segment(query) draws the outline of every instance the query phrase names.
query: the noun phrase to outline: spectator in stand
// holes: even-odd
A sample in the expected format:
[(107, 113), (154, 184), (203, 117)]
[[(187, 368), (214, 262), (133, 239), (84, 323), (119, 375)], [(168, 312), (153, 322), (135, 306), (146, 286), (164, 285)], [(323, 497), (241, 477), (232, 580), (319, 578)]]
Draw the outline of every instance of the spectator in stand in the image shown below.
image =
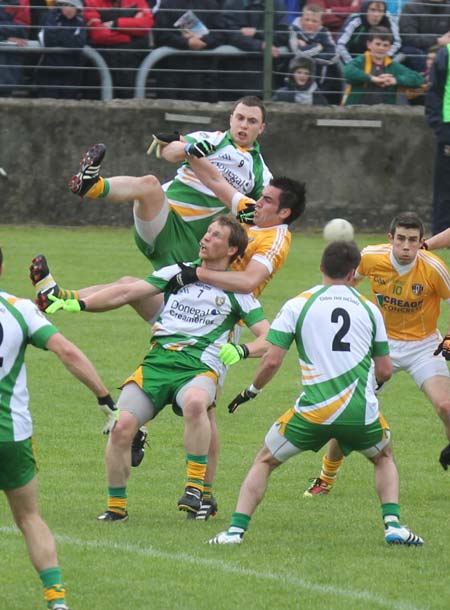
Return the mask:
[[(425, 112), (428, 125), (435, 131), (437, 148), (436, 149), (434, 169), (433, 192), (432, 230), (433, 236), (450, 227), (450, 90), (448, 85), (450, 72), (449, 48), (445, 46), (438, 51), (431, 70), (430, 85), (425, 98)], [(434, 248), (441, 247), (450, 247), (447, 243), (433, 245)]]
[(433, 45), (428, 51), (426, 58), (426, 69), (422, 74), (424, 78), (424, 83), (419, 89), (405, 89), (405, 95), (406, 99), (410, 105), (425, 105), (425, 95), (430, 86), (431, 72), (436, 55), (439, 50), (439, 45)]
[[(235, 99), (237, 93), (262, 95), (263, 87), (263, 52), (265, 47), (264, 34), (264, 14), (265, 4), (264, 0), (225, 0), (223, 4), (223, 10), (227, 33), (227, 43), (247, 52), (247, 56), (222, 62), (222, 68), (237, 71), (232, 77), (231, 85), (234, 90), (230, 99)], [(274, 11), (273, 44), (271, 51), (275, 72), (281, 70), (284, 62), (280, 59), (280, 51), (282, 47), (287, 47), (289, 43), (288, 13), (284, 0), (274, 0)], [(286, 61), (283, 69), (286, 71)], [(282, 86), (282, 79), (278, 84)], [(279, 86), (275, 81), (274, 86)]]
[(327, 105), (328, 103), (326, 99), (319, 89), (315, 77), (316, 70), (314, 60), (307, 57), (299, 57), (291, 60), (289, 67), (289, 73), (286, 86), (278, 89), (273, 96), (273, 101), (296, 103), (306, 105)]
[[(168, 46), (183, 50), (199, 52), (199, 56), (177, 56), (163, 60), (158, 65), (157, 81), (158, 97), (212, 102), (217, 101), (217, 60), (213, 57), (202, 57), (200, 51), (215, 48), (224, 43), (224, 23), (218, 0), (161, 0), (156, 16), (154, 36), (155, 47)], [(196, 31), (175, 25), (179, 19), (186, 15), (187, 11), (192, 11), (197, 21)]]
[(55, 7), (49, 11), (43, 28), (39, 33), (39, 41), (43, 47), (65, 47), (73, 49), (72, 53), (50, 54), (43, 54), (35, 73), (35, 81), (39, 88), (39, 95), (43, 97), (60, 98), (68, 99), (81, 97), (80, 88), (82, 80), (82, 72), (80, 68), (81, 58), (81, 48), (87, 44), (87, 30), (81, 13), (83, 8), (82, 0), (56, 0)]
[(154, 22), (153, 17), (146, 0), (85, 0), (84, 18), (88, 28), (88, 36), (89, 44), (98, 50), (103, 56), (111, 71), (114, 87), (114, 97), (125, 98), (133, 97), (137, 70), (140, 64), (149, 51), (149, 34)]
[(361, 12), (351, 15), (346, 21), (337, 42), (338, 51), (341, 61), (345, 64), (349, 63), (353, 57), (365, 53), (367, 49), (368, 32), (371, 28), (380, 26), (389, 29), (393, 38), (393, 42), (388, 55), (391, 59), (400, 50), (401, 42), (397, 20), (387, 12), (385, 0), (365, 0), (361, 7)]
[(385, 27), (375, 27), (370, 31), (367, 46), (368, 50), (362, 55), (355, 58), (344, 67), (344, 78), (349, 85), (344, 96), (344, 105), (364, 104), (368, 105), (381, 104), (398, 104), (398, 97), (399, 87), (417, 88), (423, 85), (424, 79), (422, 75), (391, 59), (388, 56), (392, 42), (392, 33)]
[(424, 72), (426, 68), (426, 57), (428, 49), (437, 43), (440, 47), (450, 44), (450, 2), (446, 0), (427, 0), (423, 2), (409, 2), (403, 6), (400, 18), (400, 29), (403, 45), (401, 51), (406, 55), (405, 64), (419, 72)]
[[(334, 66), (338, 60), (337, 49), (330, 32), (322, 24), (323, 8), (315, 4), (308, 4), (304, 8), (301, 16), (295, 19), (291, 26), (291, 32), (289, 40), (290, 48), (296, 57), (305, 57), (314, 58), (320, 86), (326, 95), (329, 102), (338, 104), (341, 99), (341, 85), (339, 79), (340, 74)], [(339, 92), (338, 95), (334, 94), (337, 88)]]
[[(28, 35), (30, 23), (30, 8), (28, 0), (0, 0), (0, 41), (13, 43), (21, 47), (27, 46), (28, 42)], [(7, 96), (11, 95), (16, 87), (20, 87), (23, 83), (23, 55), (19, 53), (0, 52), (0, 96)]]
[(337, 39), (346, 19), (352, 14), (360, 11), (361, 5), (361, 0), (316, 0), (316, 4), (322, 7), (324, 11), (322, 18), (322, 23), (332, 34), (334, 39)]

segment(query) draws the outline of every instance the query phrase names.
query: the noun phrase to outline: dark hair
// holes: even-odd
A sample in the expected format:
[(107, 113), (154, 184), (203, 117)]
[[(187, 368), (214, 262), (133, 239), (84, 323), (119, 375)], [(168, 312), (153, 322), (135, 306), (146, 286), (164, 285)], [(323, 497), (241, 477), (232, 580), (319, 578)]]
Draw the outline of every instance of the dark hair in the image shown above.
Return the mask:
[(312, 58), (306, 57), (294, 57), (290, 62), (288, 68), (289, 72), (294, 72), (299, 69), (303, 69), (308, 70), (313, 76), (315, 72), (315, 62)]
[(238, 104), (242, 104), (249, 107), (257, 107), (261, 110), (262, 116), (262, 122), (265, 123), (266, 119), (266, 109), (264, 104), (261, 98), (251, 95), (246, 96), (242, 97), (235, 102), (232, 108), (231, 113), (232, 114), (234, 113)]
[(420, 233), (420, 239), (422, 239), (424, 234), (424, 226), (422, 221), (420, 217), (414, 212), (405, 212), (396, 216), (392, 221), (389, 228), (389, 232), (393, 237), (395, 234), (395, 232), (398, 227), (402, 227), (408, 229), (418, 229)]
[(243, 256), (248, 244), (248, 239), (247, 234), (243, 226), (234, 216), (228, 215), (220, 215), (211, 222), (216, 222), (223, 227), (228, 227), (230, 231), (229, 240), (229, 247), (237, 247), (237, 251), (230, 259), (230, 263), (238, 258)]
[(271, 179), (269, 184), (281, 190), (280, 201), (278, 210), (285, 209), (290, 209), (291, 213), (285, 223), (289, 224), (298, 219), (305, 210), (306, 202), (306, 188), (305, 183), (294, 180), (283, 176), (279, 176)]
[(332, 241), (325, 249), (322, 255), (321, 264), (322, 272), (331, 279), (342, 279), (346, 277), (348, 273), (357, 268), (361, 259), (361, 255), (358, 247), (354, 241)]
[(371, 41), (376, 38), (389, 41), (392, 45), (393, 40), (393, 36), (391, 32), (387, 27), (381, 26), (375, 26), (369, 29), (367, 41)]

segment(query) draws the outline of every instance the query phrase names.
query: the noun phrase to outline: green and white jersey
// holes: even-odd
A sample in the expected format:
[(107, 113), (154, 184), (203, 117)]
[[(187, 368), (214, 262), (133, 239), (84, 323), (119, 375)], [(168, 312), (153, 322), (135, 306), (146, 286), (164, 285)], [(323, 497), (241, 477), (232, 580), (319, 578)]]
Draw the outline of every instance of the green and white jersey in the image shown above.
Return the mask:
[[(206, 140), (213, 144), (217, 147), (216, 151), (208, 156), (208, 160), (215, 166), (229, 184), (241, 193), (249, 196), (253, 199), (257, 199), (261, 196), (263, 188), (268, 184), (272, 176), (260, 153), (259, 145), (256, 141), (251, 150), (240, 147), (234, 143), (229, 132), (215, 132), (197, 131), (185, 136), (187, 141), (191, 142)], [(228, 213), (228, 208), (207, 188), (201, 183), (186, 161), (178, 170), (175, 179), (163, 185), (171, 206), (191, 227), (199, 239), (204, 235), (209, 224), (214, 217), (223, 213)]]
[(30, 300), (18, 298), (0, 290), (0, 442), (22, 441), (30, 437), (32, 433), (32, 421), (29, 409), (29, 395), (27, 387), (27, 379), (26, 368), (24, 360), (26, 347), (30, 343), (44, 350), (49, 338), (58, 331), (44, 316)]
[(374, 392), (373, 357), (388, 355), (389, 351), (386, 332), (381, 314), (377, 307), (360, 294), (353, 288), (341, 285), (318, 285), (290, 300), (285, 304), (272, 324), (267, 338), (269, 342), (287, 350), (294, 340), (297, 347), (302, 378), (303, 392), (297, 400), (295, 408), (304, 418), (313, 423), (324, 424), (367, 425), (375, 421), (378, 415), (378, 402)]
[[(225, 369), (218, 356), (221, 345), (229, 341), (234, 326), (242, 319), (248, 327), (266, 318), (261, 305), (251, 294), (232, 293), (198, 281), (184, 287), (177, 294), (165, 293), (165, 305), (152, 330), (153, 334), (152, 341), (160, 344), (164, 349), (179, 351), (188, 348), (189, 353), (200, 360), (220, 376), (224, 373)], [(164, 291), (168, 282), (180, 269), (178, 265), (171, 265), (154, 272), (146, 281)]]

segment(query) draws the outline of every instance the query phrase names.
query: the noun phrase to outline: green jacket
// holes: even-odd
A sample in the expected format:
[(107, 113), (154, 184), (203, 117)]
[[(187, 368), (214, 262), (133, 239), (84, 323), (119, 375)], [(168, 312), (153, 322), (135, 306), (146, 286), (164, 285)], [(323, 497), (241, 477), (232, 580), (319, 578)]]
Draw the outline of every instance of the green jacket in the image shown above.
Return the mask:
[[(372, 64), (372, 60), (370, 52), (366, 51), (363, 55), (358, 56), (349, 63), (345, 65), (343, 72), (347, 85), (343, 100), (342, 105), (351, 105), (364, 103), (362, 101), (368, 92), (368, 86), (371, 85), (370, 90), (375, 86), (370, 83)], [(423, 84), (424, 80), (423, 76), (417, 72), (410, 69), (397, 62), (386, 57), (384, 61), (384, 72), (391, 74), (397, 79), (397, 85), (384, 88), (376, 87), (376, 91), (383, 94), (383, 103), (388, 104), (397, 104), (397, 94), (401, 88), (418, 88)]]

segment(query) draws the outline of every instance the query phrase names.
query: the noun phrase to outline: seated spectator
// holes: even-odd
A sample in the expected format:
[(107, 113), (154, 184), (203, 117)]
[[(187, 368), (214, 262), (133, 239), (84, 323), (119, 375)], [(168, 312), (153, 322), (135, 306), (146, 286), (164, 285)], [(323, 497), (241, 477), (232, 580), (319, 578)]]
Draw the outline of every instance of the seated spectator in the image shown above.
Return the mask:
[(331, 32), (334, 39), (337, 39), (343, 26), (345, 21), (351, 14), (359, 12), (361, 7), (361, 0), (315, 0), (315, 3), (324, 9), (322, 20), (323, 25)]
[(73, 49), (72, 53), (50, 54), (43, 54), (41, 59), (35, 71), (35, 81), (38, 86), (39, 95), (43, 97), (60, 98), (68, 99), (81, 97), (80, 87), (82, 80), (82, 72), (80, 67), (81, 59), (81, 48), (87, 44), (87, 31), (81, 12), (83, 8), (82, 0), (56, 0), (55, 7), (48, 12), (43, 29), (39, 33), (39, 41), (43, 47), (65, 47)]
[[(198, 57), (188, 56), (189, 57), (177, 56), (165, 59), (158, 63), (156, 77), (159, 97), (213, 102), (217, 100), (217, 60), (213, 57), (201, 57), (201, 51), (215, 48), (224, 43), (224, 24), (218, 0), (161, 0), (156, 16), (154, 35), (155, 47), (168, 46), (183, 50), (199, 52)], [(204, 33), (197, 33), (176, 25), (177, 21), (185, 15), (187, 11), (192, 11), (194, 15), (201, 23)]]
[(344, 96), (343, 105), (364, 104), (368, 105), (381, 104), (397, 104), (399, 88), (405, 88), (409, 87), (416, 88), (421, 86), (425, 80), (422, 75), (393, 60), (388, 56), (393, 39), (391, 33), (387, 28), (375, 27), (369, 33), (367, 45), (368, 50), (362, 55), (355, 58), (344, 67), (344, 77), (348, 85)]
[(286, 85), (275, 92), (273, 96), (273, 101), (296, 103), (304, 105), (328, 105), (327, 101), (320, 91), (317, 84), (315, 74), (316, 72), (314, 60), (306, 57), (299, 57), (291, 60), (289, 67), (289, 74)]
[(388, 55), (391, 59), (399, 50), (401, 46), (401, 41), (397, 21), (386, 10), (386, 3), (382, 0), (365, 0), (361, 7), (361, 12), (351, 15), (346, 21), (337, 42), (338, 51), (341, 61), (345, 64), (350, 62), (352, 58), (365, 52), (367, 48), (368, 33), (371, 28), (380, 26), (389, 29), (394, 39)]
[(426, 66), (425, 70), (422, 74), (424, 78), (424, 83), (420, 88), (412, 89), (409, 88), (404, 91), (406, 99), (410, 105), (425, 105), (425, 95), (430, 85), (431, 71), (436, 55), (440, 48), (438, 45), (433, 45), (428, 51), (426, 58)]
[(334, 72), (331, 68), (338, 60), (337, 49), (330, 32), (322, 24), (323, 8), (315, 4), (305, 5), (301, 16), (294, 20), (292, 24), (289, 42), (292, 52), (298, 57), (307, 57), (314, 58), (320, 87), (326, 93), (329, 103), (339, 103), (341, 98), (341, 84), (339, 80), (340, 74), (335, 68)]
[(123, 98), (133, 97), (137, 71), (143, 59), (149, 53), (149, 34), (154, 22), (153, 17), (146, 0), (85, 0), (84, 19), (88, 27), (88, 38), (89, 44), (98, 50), (103, 56), (111, 71), (114, 88), (114, 97)]
[(434, 45), (445, 46), (450, 43), (450, 2), (446, 0), (427, 0), (423, 2), (419, 1), (409, 2), (403, 6), (400, 18), (400, 30), (402, 38), (402, 51), (406, 56), (404, 63), (411, 68), (423, 73), (426, 68), (426, 57), (428, 49)]
[[(263, 89), (263, 52), (265, 47), (264, 24), (264, 14), (265, 4), (264, 0), (224, 0), (223, 7), (225, 25), (227, 32), (227, 43), (247, 52), (245, 57), (234, 58), (221, 62), (222, 69), (234, 72), (229, 79), (229, 87), (232, 91), (229, 99), (235, 99), (237, 95), (247, 94), (262, 95)], [(284, 0), (274, 0), (273, 43), (271, 53), (274, 63), (274, 72), (285, 71), (287, 62), (279, 58), (281, 49), (288, 46), (289, 38), (288, 16)], [(275, 75), (275, 88), (282, 85), (282, 79), (276, 82), (277, 75)]]
[[(28, 0), (0, 0), (0, 41), (9, 42), (18, 46), (24, 47), (28, 45), (28, 37), (30, 22), (30, 8)], [(2, 52), (0, 49), (0, 96), (7, 96), (12, 94), (16, 88), (20, 87), (23, 83), (23, 73), (24, 55), (20, 53)]]

